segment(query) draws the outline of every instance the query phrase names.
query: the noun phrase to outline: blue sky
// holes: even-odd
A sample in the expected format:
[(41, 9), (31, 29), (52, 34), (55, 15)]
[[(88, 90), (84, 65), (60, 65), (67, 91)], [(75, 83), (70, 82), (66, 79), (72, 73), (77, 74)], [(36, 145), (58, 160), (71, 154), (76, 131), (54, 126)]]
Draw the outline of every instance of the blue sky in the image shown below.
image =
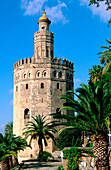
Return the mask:
[(93, 66), (91, 65), (99, 64), (99, 58), (96, 54), (101, 51), (99, 47), (106, 44), (106, 39), (110, 38), (111, 34), (110, 28), (107, 27), (107, 21), (110, 17), (110, 11), (105, 13), (105, 5), (102, 3), (99, 9), (94, 6), (88, 7), (88, 0), (52, 0), (15, 0), (0, 1), (0, 64), (0, 81), (1, 79), (0, 88), (0, 132), (3, 132), (4, 125), (13, 119), (13, 69), (14, 63), (18, 60), (22, 58), (28, 57), (32, 57), (34, 52), (34, 42), (33, 40), (34, 34), (38, 29), (38, 25), (36, 22), (42, 14), (42, 10), (45, 6), (46, 12), (48, 17), (52, 22), (50, 26), (50, 31), (54, 32), (54, 56), (58, 57), (65, 58), (74, 62), (75, 78), (75, 88), (77, 88), (81, 82), (87, 84), (88, 76), (88, 70)]

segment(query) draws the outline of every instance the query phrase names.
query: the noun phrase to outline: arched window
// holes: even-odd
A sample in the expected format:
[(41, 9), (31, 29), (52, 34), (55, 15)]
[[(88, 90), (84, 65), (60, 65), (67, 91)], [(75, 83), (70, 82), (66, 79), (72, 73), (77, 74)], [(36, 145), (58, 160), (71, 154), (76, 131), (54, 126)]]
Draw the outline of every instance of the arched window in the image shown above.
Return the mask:
[(38, 70), (36, 73), (36, 78), (40, 77), (40, 72)]
[(61, 111), (58, 110), (61, 108), (57, 108), (56, 110), (56, 114), (60, 114), (61, 116)]
[(59, 74), (59, 78), (62, 78), (62, 71), (60, 71)]
[(29, 119), (30, 117), (30, 110), (28, 108), (24, 110), (24, 119)]
[(26, 75), (27, 77), (26, 73), (24, 73), (23, 78), (26, 79)]
[(44, 88), (44, 83), (41, 83), (41, 88)]
[(53, 73), (53, 76), (56, 77), (56, 73), (57, 75), (56, 69)]
[(43, 71), (42, 75), (44, 76), (42, 77), (46, 77), (46, 71)]
[(29, 79), (31, 77), (31, 73), (29, 71), (28, 75)]
[(44, 72), (44, 77), (46, 77), (46, 72)]

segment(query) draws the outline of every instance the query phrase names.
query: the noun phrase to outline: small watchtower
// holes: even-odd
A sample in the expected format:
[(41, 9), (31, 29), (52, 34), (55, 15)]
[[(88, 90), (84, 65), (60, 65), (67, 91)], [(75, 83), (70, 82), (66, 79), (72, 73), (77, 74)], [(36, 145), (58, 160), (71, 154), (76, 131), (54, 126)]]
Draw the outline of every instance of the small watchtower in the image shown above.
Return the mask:
[[(43, 11), (43, 16), (39, 18), (37, 22), (39, 25), (39, 29), (34, 35), (34, 57), (30, 58), (21, 59), (14, 64), (14, 88), (13, 111), (13, 130), (14, 134), (22, 136), (22, 130), (30, 119), (32, 122), (32, 116), (41, 115), (47, 115), (49, 118), (49, 114), (58, 112), (59, 108), (63, 106), (64, 100), (59, 100), (59, 96), (66, 94), (67, 89), (73, 90), (73, 63), (65, 59), (62, 60), (61, 58), (57, 59), (57, 57), (53, 57), (53, 48), (54, 38), (53, 33), (49, 31), (49, 26), (51, 22), (45, 15), (45, 11)], [(36, 157), (39, 150), (38, 146), (36, 141), (33, 141), (32, 145), (32, 149), (27, 149), (19, 154), (19, 158), (24, 159), (29, 159), (31, 154), (32, 157)], [(55, 149), (53, 142), (49, 138), (47, 147), (44, 146), (44, 149), (52, 153)], [(64, 110), (59, 114), (67, 114)]]

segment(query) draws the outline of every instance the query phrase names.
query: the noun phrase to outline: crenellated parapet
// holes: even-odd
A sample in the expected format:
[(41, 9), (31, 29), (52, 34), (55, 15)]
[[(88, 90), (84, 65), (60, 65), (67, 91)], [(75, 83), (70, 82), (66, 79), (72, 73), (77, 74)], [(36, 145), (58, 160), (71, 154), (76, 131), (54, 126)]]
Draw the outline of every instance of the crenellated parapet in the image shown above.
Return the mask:
[[(38, 59), (38, 63), (35, 59), (35, 57), (34, 55), (31, 59), (30, 57), (27, 59), (28, 58), (22, 59), (18, 61), (14, 64), (14, 69), (20, 68), (18, 67), (20, 66), (28, 64), (32, 64), (30, 63), (34, 64), (38, 64), (41, 62), (39, 60), (41, 59)], [(57, 65), (65, 66), (73, 69), (73, 62), (69, 61), (68, 60), (64, 58), (63, 61), (59, 56), (59, 59), (56, 58), (58, 57), (55, 57), (53, 58), (51, 63)]]
[(14, 63), (14, 69), (18, 68), (18, 67), (26, 64), (30, 64), (30, 63), (34, 62), (34, 60), (32, 56), (32, 60), (29, 56), (27, 60), (27, 58), (23, 59), (22, 58), (18, 61)]
[(56, 58), (58, 57), (54, 57), (52, 62), (55, 64), (56, 64), (68, 67), (73, 69), (73, 62), (69, 61), (68, 60), (64, 58), (63, 61), (59, 56), (59, 59)]

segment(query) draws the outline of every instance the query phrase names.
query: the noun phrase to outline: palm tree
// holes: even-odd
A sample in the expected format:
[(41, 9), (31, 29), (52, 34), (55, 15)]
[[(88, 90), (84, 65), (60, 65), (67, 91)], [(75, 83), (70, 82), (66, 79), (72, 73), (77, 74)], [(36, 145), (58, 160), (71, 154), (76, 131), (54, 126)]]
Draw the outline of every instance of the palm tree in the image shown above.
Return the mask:
[(107, 39), (109, 40), (105, 40), (109, 43), (109, 45), (101, 46), (100, 48), (106, 49), (102, 52), (98, 53), (98, 55), (102, 55), (100, 57), (100, 64), (104, 64), (103, 74), (104, 72), (105, 74), (108, 70), (111, 64), (111, 40)]
[[(26, 149), (26, 147), (30, 147), (30, 148), (32, 147), (28, 145), (25, 139), (24, 139), (20, 136), (15, 137), (14, 135), (15, 139), (14, 141), (15, 145), (14, 150), (16, 153), (16, 155), (18, 155), (18, 152), (22, 150)], [(14, 166), (18, 165), (18, 160), (17, 156), (16, 156), (17, 157), (13, 156), (13, 166), (16, 167)]]
[(93, 82), (94, 83), (99, 80), (100, 75), (102, 74), (103, 67), (102, 67), (99, 65), (94, 65), (92, 69), (90, 67), (89, 72), (90, 77)]
[(6, 170), (10, 169), (10, 165), (9, 160), (10, 157), (15, 156), (16, 158), (16, 153), (13, 148), (15, 147), (13, 141), (13, 137), (11, 137), (8, 135), (7, 134), (3, 136), (4, 135), (0, 134), (0, 156), (1, 170), (4, 169), (2, 170)]
[(55, 140), (55, 138), (53, 134), (54, 133), (56, 133), (56, 129), (53, 127), (51, 127), (51, 123), (49, 122), (48, 124), (48, 120), (44, 120), (46, 119), (46, 116), (41, 115), (43, 116), (37, 115), (39, 116), (34, 117), (36, 118), (32, 117), (33, 119), (33, 121), (29, 121), (26, 125), (26, 127), (22, 130), (26, 130), (23, 133), (23, 135), (25, 135), (26, 140), (29, 136), (30, 138), (29, 146), (34, 138), (35, 139), (38, 141), (39, 149), (39, 153), (42, 152), (43, 152), (43, 146), (42, 141), (43, 139), (46, 147), (47, 145), (47, 139), (51, 138), (54, 142), (56, 145)]
[(8, 124), (6, 124), (4, 130), (4, 134), (9, 134), (10, 136), (13, 135), (13, 122), (8, 122)]
[[(110, 124), (111, 106), (111, 93), (106, 87), (102, 85), (101, 81), (97, 82), (94, 85), (90, 80), (89, 85), (87, 85), (81, 84), (81, 87), (76, 90), (76, 93), (75, 93), (71, 91), (68, 91), (73, 93), (78, 97), (77, 101), (67, 95), (63, 95), (59, 97), (62, 99), (66, 99), (67, 102), (63, 104), (65, 105), (59, 110), (71, 110), (77, 113), (76, 116), (74, 116), (70, 119), (70, 116), (66, 115), (65, 117), (61, 116), (70, 121), (68, 121), (68, 125), (72, 127), (77, 128), (77, 125), (83, 128), (82, 129), (82, 130), (87, 132), (91, 135), (93, 135), (93, 151), (95, 158), (95, 164), (98, 170), (104, 169), (104, 170), (108, 169), (109, 165), (108, 146), (108, 133)], [(57, 115), (53, 116), (56, 118), (60, 118), (61, 117)]]
[[(19, 163), (17, 161), (17, 157), (18, 151), (23, 150), (28, 146), (26, 141), (21, 137), (20, 136), (16, 137), (15, 135), (8, 135), (7, 133), (3, 136), (4, 135), (0, 134), (0, 155), (1, 169), (6, 170), (11, 168), (12, 166), (12, 165), (14, 166), (18, 164), (16, 164), (15, 165), (15, 161), (16, 159), (16, 163)], [(13, 163), (12, 162), (12, 155), (13, 157)]]

